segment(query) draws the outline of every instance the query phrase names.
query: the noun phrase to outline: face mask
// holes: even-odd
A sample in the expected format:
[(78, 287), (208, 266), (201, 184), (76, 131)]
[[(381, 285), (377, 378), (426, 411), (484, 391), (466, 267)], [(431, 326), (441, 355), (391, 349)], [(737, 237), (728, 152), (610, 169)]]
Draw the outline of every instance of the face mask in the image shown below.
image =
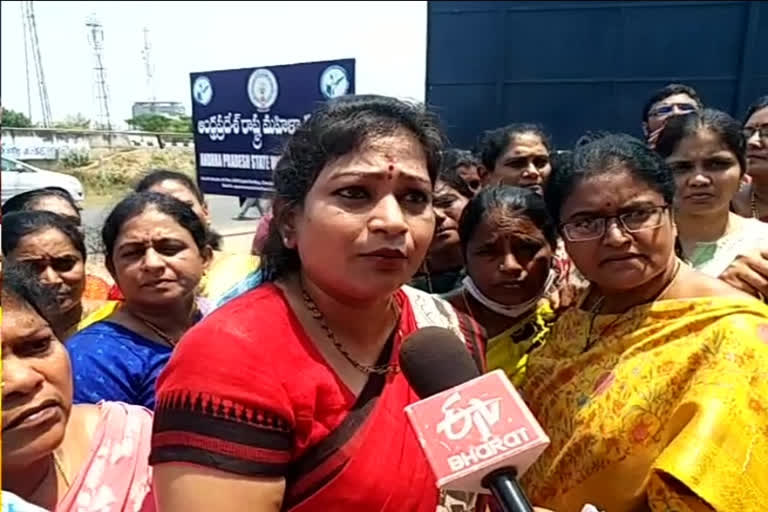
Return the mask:
[(554, 284), (557, 274), (554, 270), (550, 269), (545, 283), (540, 292), (530, 299), (522, 303), (514, 305), (504, 305), (493, 300), (484, 295), (476, 285), (470, 276), (465, 277), (463, 281), (464, 288), (469, 292), (471, 296), (485, 307), (494, 312), (507, 317), (514, 318), (521, 316), (533, 308), (543, 296), (547, 295)]

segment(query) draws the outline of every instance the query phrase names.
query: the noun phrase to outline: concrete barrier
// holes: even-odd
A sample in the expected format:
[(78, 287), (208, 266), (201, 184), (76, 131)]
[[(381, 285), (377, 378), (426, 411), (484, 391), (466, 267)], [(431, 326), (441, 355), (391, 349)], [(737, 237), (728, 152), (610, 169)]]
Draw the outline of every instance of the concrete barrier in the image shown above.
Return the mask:
[(112, 131), (72, 130), (37, 128), (2, 128), (2, 155), (20, 160), (55, 161), (73, 153), (92, 156), (92, 152), (114, 149), (144, 147), (193, 147), (192, 133), (157, 133), (134, 131)]

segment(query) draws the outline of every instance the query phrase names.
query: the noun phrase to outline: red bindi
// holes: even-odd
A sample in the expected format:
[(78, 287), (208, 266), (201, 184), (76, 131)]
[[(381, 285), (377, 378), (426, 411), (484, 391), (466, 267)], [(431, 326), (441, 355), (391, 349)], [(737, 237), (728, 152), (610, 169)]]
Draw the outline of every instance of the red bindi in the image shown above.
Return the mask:
[(395, 169), (393, 165), (389, 165), (388, 170), (388, 179), (390, 179), (390, 181), (393, 177), (393, 174)]

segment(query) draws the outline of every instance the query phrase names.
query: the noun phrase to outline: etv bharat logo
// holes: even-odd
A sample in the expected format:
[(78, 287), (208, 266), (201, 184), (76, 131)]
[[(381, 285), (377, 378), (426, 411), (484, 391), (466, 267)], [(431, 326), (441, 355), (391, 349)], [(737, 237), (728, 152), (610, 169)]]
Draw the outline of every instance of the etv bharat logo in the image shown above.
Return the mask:
[(444, 418), (437, 426), (437, 434), (443, 434), (451, 441), (457, 442), (465, 438), (473, 429), (477, 429), (482, 438), (482, 442), (478, 444), (467, 444), (463, 446), (453, 445), (459, 450), (447, 458), (447, 464), (453, 472), (475, 466), (485, 460), (502, 453), (517, 449), (531, 440), (525, 425), (503, 433), (494, 433), (493, 428), (500, 420), (500, 406), (501, 398), (494, 398), (486, 400), (471, 398), (468, 407), (462, 408), (453, 406), (462, 399), (457, 391), (449, 397), (442, 407)]
[[(476, 398), (470, 399), (468, 408), (456, 408), (452, 406), (462, 398), (457, 391), (447, 399), (442, 408), (445, 417), (437, 426), (437, 433), (444, 433), (449, 440), (455, 441), (463, 439), (472, 431), (473, 427), (477, 429), (482, 437), (483, 441), (487, 441), (493, 436), (492, 427), (500, 420), (500, 398), (495, 398), (484, 401)], [(457, 430), (453, 429), (458, 426)]]

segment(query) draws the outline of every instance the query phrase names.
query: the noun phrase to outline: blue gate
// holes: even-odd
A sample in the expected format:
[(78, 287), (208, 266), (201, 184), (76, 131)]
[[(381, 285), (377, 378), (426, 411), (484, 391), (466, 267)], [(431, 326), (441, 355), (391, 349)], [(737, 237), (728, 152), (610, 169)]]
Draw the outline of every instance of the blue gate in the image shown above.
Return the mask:
[(585, 130), (604, 129), (640, 135), (641, 112), (643, 104), (653, 90), (673, 81), (695, 86), (706, 104), (729, 112), (741, 119), (747, 105), (759, 95), (768, 93), (768, 2), (716, 1), (619, 2), (603, 1), (520, 1), (510, 2), (466, 1), (452, 2), (430, 1), (428, 19), (427, 100), (441, 115), (452, 143), (460, 147), (470, 147), (482, 131), (512, 122), (538, 121), (545, 125), (560, 148), (573, 143)]

